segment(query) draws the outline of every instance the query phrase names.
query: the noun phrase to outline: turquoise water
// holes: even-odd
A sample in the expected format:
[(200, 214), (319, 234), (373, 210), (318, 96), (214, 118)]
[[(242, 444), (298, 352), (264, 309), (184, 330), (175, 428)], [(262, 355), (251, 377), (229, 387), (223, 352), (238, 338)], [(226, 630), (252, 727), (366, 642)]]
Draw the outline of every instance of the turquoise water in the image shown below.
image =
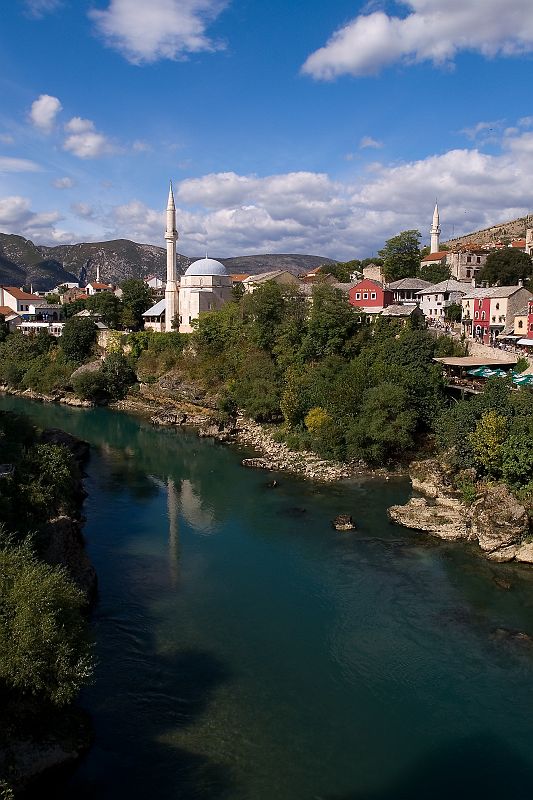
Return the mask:
[[(533, 569), (490, 564), (463, 546), (440, 543), (388, 524), (386, 506), (408, 498), (406, 481), (369, 481), (322, 487), (281, 475), (279, 489), (266, 488), (272, 474), (243, 469), (238, 451), (182, 431), (156, 429), (136, 419), (103, 409), (77, 410), (0, 397), (0, 406), (26, 412), (41, 426), (58, 426), (92, 443), (93, 453), (87, 470), (86, 537), (99, 576), (100, 600), (93, 619), (99, 665), (95, 683), (80, 698), (95, 720), (96, 740), (90, 754), (69, 774), (56, 779), (49, 795), (60, 800), (171, 798), (255, 800), (390, 800), (400, 798), (533, 798), (533, 646), (493, 635), (498, 627), (533, 633)], [(329, 520), (346, 511), (359, 523), (355, 533), (335, 533)], [(512, 582), (510, 592), (497, 587), (494, 577)]]

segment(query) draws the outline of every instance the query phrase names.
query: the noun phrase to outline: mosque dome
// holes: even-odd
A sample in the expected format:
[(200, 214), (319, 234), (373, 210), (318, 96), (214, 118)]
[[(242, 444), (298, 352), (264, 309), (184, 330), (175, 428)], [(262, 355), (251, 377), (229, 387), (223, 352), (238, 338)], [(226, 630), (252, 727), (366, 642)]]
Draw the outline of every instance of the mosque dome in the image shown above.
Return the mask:
[(223, 264), (216, 260), (206, 257), (207, 258), (200, 259), (192, 263), (185, 272), (185, 276), (209, 276), (218, 275), (227, 276), (228, 274)]

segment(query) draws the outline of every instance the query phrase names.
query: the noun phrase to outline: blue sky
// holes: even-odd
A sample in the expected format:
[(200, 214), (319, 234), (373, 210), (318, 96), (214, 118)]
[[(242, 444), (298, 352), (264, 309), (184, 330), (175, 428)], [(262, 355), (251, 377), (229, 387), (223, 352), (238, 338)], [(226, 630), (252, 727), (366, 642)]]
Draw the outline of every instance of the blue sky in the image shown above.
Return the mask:
[(444, 237), (462, 233), (533, 210), (531, 167), (533, 127), (528, 91), (533, 73), (533, 3), (529, 0), (415, 0), (404, 2), (296, 2), (236, 0), (11, 0), (2, 10), (0, 104), (0, 230), (20, 234), (44, 244), (118, 238), (161, 244), (168, 178), (175, 183), (181, 253), (226, 256), (262, 252), (308, 252), (340, 258), (372, 255), (390, 235), (407, 228), (420, 228), (427, 241), (434, 200), (438, 196)]

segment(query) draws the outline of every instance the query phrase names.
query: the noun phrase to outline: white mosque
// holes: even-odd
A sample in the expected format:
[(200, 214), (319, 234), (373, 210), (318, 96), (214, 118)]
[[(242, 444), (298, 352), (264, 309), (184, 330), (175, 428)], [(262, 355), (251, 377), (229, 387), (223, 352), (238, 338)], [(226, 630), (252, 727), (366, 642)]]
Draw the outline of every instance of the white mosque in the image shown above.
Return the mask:
[[(165, 291), (165, 297), (144, 313), (145, 328), (161, 332), (167, 332), (177, 329), (182, 333), (189, 333), (193, 330), (192, 323), (202, 312), (218, 309), (231, 299), (232, 280), (222, 263), (207, 257), (193, 262), (187, 269), (178, 284), (176, 269), (176, 244), (178, 237), (176, 226), (176, 212), (172, 186), (170, 185), (167, 207), (167, 218), (165, 236), (167, 251), (167, 275)], [(172, 327), (176, 319), (176, 328)]]

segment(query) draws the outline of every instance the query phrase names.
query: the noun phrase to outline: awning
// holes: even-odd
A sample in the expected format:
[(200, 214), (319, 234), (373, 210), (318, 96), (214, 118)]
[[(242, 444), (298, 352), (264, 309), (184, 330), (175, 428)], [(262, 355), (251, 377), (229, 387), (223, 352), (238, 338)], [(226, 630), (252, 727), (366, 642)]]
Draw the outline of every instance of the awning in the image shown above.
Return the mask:
[(533, 339), (525, 338), (523, 338), (518, 340), (517, 344), (525, 346), (533, 346)]

